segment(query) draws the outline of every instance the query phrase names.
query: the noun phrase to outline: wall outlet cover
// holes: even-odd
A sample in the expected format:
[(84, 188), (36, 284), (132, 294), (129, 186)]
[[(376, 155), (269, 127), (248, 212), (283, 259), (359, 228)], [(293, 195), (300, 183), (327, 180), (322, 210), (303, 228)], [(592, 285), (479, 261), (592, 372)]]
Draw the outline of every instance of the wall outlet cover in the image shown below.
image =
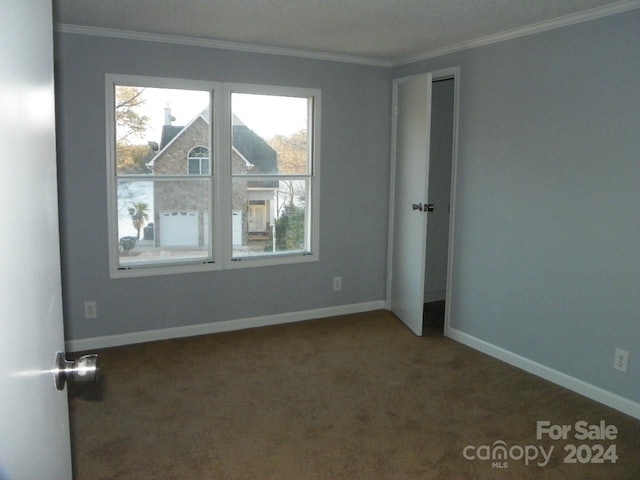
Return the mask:
[(85, 301), (84, 306), (85, 315), (85, 319), (90, 319), (97, 318), (97, 306), (96, 301)]
[(628, 359), (629, 353), (621, 349), (616, 349), (615, 354), (614, 360), (614, 364), (613, 368), (627, 374), (628, 366)]

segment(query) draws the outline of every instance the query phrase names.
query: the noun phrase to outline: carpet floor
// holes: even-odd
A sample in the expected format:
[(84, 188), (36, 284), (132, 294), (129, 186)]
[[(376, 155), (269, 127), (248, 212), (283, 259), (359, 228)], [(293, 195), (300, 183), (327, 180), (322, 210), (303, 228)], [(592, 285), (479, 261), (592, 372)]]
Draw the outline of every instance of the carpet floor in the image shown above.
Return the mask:
[[(103, 378), (99, 386), (74, 385), (69, 389), (74, 475), (75, 480), (126, 479), (285, 479), (414, 480), (423, 479), (640, 479), (640, 421), (447, 339), (436, 329), (427, 329), (424, 337), (416, 337), (389, 311), (377, 311), (298, 323), (100, 350)], [(576, 422), (584, 421), (596, 436), (604, 423), (617, 429), (616, 439), (576, 440)], [(537, 421), (571, 426), (566, 439), (537, 438)]]

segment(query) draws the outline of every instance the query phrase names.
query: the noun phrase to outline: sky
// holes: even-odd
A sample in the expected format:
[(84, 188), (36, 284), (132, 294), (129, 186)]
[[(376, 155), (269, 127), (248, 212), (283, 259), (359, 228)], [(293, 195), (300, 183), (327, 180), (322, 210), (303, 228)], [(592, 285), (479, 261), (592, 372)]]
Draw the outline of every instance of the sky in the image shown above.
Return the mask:
[[(307, 101), (303, 98), (263, 95), (233, 94), (233, 113), (239, 118), (250, 128), (267, 140), (276, 135), (288, 136), (307, 127)], [(171, 114), (175, 119), (172, 124), (182, 126), (189, 123), (194, 117), (205, 109), (209, 101), (209, 92), (200, 91), (147, 88), (144, 93), (144, 103), (139, 107), (138, 112), (150, 118), (146, 139), (138, 139), (137, 143), (145, 144), (149, 141), (159, 142), (164, 118), (164, 109), (168, 104), (171, 109)]]

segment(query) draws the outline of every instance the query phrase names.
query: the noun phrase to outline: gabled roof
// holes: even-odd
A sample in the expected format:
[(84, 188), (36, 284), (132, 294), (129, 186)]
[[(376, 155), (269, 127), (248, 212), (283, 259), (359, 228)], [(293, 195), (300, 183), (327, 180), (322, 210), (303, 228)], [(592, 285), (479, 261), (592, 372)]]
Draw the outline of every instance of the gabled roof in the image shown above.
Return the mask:
[[(261, 137), (248, 127), (234, 114), (232, 121), (232, 147), (245, 162), (247, 165), (252, 167), (252, 173), (257, 174), (277, 174), (277, 154), (273, 148)], [(209, 121), (208, 107), (191, 120), (186, 126), (164, 125), (161, 134), (160, 149), (156, 154), (146, 165), (152, 168), (156, 160), (185, 132), (199, 119), (203, 119), (208, 125)]]
[(160, 146), (160, 150), (164, 149), (185, 127), (183, 126), (163, 125), (161, 136)]
[(277, 154), (273, 148), (261, 137), (252, 130), (247, 127), (236, 115), (233, 115), (232, 124), (232, 139), (233, 147), (245, 158), (251, 162), (254, 166), (252, 173), (257, 174), (277, 174)]

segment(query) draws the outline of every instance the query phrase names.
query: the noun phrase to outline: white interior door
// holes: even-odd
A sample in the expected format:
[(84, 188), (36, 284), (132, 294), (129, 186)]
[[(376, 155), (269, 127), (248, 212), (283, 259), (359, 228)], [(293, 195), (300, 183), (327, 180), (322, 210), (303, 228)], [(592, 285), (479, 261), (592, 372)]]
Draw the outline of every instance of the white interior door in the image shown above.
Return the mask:
[(425, 209), (428, 196), (432, 74), (428, 73), (400, 79), (394, 81), (393, 161), (392, 182), (392, 214), (391, 221), (392, 237), (391, 242), (390, 287), (389, 302), (390, 310), (395, 314), (417, 335), (422, 335), (424, 294), (427, 217)]
[(2, 220), (2, 233), (0, 237), (0, 332), (0, 478), (13, 480), (28, 479), (72, 479), (67, 396), (66, 390), (58, 391), (55, 386), (53, 372), (56, 352), (64, 350), (61, 292), (55, 149), (52, 16), (51, 2), (43, 0), (21, 0), (3, 3), (0, 18), (0, 94), (0, 216)]

